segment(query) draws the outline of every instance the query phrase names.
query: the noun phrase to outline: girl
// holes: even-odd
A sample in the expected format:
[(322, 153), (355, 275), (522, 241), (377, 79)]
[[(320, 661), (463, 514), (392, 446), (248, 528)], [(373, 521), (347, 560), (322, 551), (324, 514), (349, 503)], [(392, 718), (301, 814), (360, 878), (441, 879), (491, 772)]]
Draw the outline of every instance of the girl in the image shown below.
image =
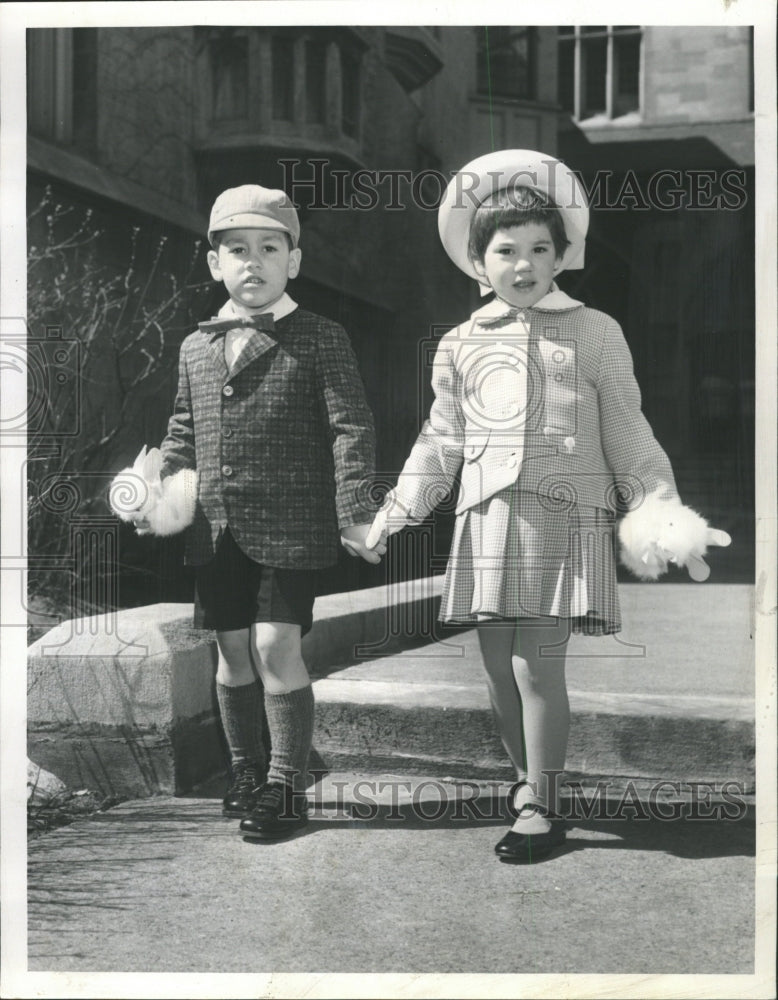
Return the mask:
[(559, 815), (558, 778), (565, 764), (569, 717), (565, 675), (566, 646), (570, 632), (601, 635), (620, 631), (614, 536), (617, 511), (629, 510), (619, 529), (624, 560), (642, 579), (655, 579), (671, 561), (687, 566), (694, 579), (704, 579), (709, 571), (701, 558), (708, 544), (727, 545), (730, 539), (680, 503), (670, 463), (641, 412), (630, 352), (618, 323), (605, 314), (589, 309), (557, 288), (553, 278), (565, 268), (581, 268), (588, 217), (584, 192), (574, 175), (560, 161), (533, 151), (505, 150), (468, 163), (450, 183), (438, 213), (442, 244), (455, 263), (496, 297), (442, 338), (433, 365), (434, 404), (399, 478), (373, 525), (366, 544), (381, 544), (407, 523), (421, 521), (461, 474), (456, 523), (439, 616), (446, 622), (477, 624), (491, 702), (500, 736), (518, 776), (508, 801), (514, 824), (494, 849), (502, 858), (530, 862), (546, 855), (565, 840), (565, 820)]

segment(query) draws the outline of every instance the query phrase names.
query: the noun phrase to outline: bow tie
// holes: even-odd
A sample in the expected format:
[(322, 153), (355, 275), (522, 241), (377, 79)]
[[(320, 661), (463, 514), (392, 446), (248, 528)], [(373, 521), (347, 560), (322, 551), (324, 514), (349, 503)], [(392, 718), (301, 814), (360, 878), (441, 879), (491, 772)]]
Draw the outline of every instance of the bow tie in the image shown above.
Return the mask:
[(275, 332), (275, 322), (272, 313), (255, 314), (249, 317), (215, 319), (198, 323), (199, 330), (205, 333), (219, 335), (238, 328), (244, 329), (249, 328), (271, 333)]
[(515, 307), (508, 310), (504, 313), (494, 317), (485, 317), (478, 320), (478, 325), (487, 329), (492, 329), (501, 327), (515, 322), (520, 313), (525, 310)]

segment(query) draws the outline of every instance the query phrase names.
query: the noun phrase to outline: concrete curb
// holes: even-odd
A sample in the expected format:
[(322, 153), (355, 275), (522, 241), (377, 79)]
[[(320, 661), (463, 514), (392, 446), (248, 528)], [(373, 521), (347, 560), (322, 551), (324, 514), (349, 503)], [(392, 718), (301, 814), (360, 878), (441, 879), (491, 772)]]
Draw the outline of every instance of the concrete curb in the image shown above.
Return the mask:
[[(334, 679), (318, 681), (314, 686), (317, 706), (316, 747), (328, 765), (339, 770), (360, 768), (366, 773), (399, 770), (410, 773), (511, 780), (512, 772), (496, 732), (485, 685), (405, 684)], [(755, 745), (752, 711), (738, 698), (703, 699), (695, 696), (630, 696), (626, 698), (570, 690), (571, 730), (566, 769), (577, 772), (682, 781), (736, 782), (746, 790), (753, 790)]]
[[(618, 637), (573, 636), (569, 639), (567, 673), (572, 716), (567, 769), (585, 773), (672, 780), (735, 782), (747, 790), (755, 786), (754, 684), (751, 587), (727, 585), (707, 586), (635, 584), (621, 589), (625, 631)], [(511, 778), (505, 752), (495, 732), (475, 630), (431, 644), (344, 669), (315, 683), (317, 703), (317, 749), (333, 767), (375, 771), (390, 770), (488, 778)]]

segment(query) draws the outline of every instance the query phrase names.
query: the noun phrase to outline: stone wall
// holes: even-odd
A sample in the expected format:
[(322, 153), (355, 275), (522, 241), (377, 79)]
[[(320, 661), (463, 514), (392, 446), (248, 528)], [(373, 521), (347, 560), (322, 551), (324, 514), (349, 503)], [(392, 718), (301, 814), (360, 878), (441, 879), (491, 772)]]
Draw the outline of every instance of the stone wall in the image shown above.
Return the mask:
[(746, 117), (749, 113), (749, 29), (745, 27), (654, 27), (644, 28), (644, 119), (646, 123), (662, 121), (714, 121), (722, 119)]

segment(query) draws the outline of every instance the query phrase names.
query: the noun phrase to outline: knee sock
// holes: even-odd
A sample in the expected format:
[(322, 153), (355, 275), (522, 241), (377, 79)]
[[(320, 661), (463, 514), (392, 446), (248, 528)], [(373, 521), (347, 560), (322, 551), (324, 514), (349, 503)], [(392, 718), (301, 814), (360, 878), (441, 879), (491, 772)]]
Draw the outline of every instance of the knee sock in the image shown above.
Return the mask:
[(264, 722), (263, 699), (263, 688), (257, 680), (246, 685), (234, 686), (221, 685), (217, 680), (216, 689), (222, 724), (230, 753), (232, 766), (250, 763), (255, 764), (260, 772), (264, 772), (267, 762), (263, 738)]
[(313, 734), (314, 702), (312, 687), (308, 685), (302, 688), (281, 694), (265, 694), (265, 702), (271, 746), (271, 757), (267, 781), (289, 784), (296, 791), (304, 791), (307, 784), (307, 769)]

